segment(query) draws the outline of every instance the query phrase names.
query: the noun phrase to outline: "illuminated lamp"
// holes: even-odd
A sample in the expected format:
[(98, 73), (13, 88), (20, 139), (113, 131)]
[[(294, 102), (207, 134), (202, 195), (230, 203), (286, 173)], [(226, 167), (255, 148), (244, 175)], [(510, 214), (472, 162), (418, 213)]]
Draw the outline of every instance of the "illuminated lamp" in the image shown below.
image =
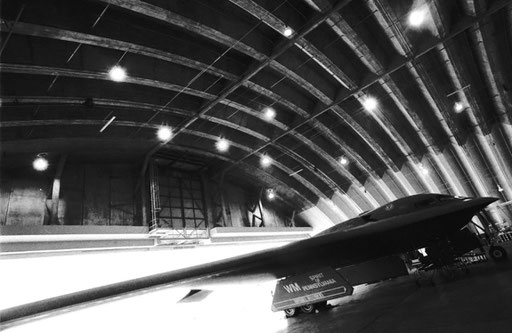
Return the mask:
[(110, 79), (116, 82), (121, 82), (125, 80), (127, 75), (125, 69), (119, 66), (115, 66), (110, 69), (109, 74)]
[(377, 101), (376, 99), (372, 97), (367, 97), (363, 102), (363, 107), (368, 111), (372, 111), (376, 109), (378, 105)]
[(274, 109), (270, 107), (263, 108), (264, 116), (267, 120), (271, 120), (275, 118), (276, 113)]
[(33, 164), (33, 168), (38, 171), (46, 171), (49, 165), (48, 161), (44, 156), (40, 155), (38, 155), (34, 160), (32, 166)]
[(272, 162), (271, 158), (266, 155), (263, 155), (261, 158), (260, 163), (262, 167), (266, 167), (270, 166)]
[(421, 26), (425, 21), (426, 17), (426, 10), (424, 9), (416, 9), (412, 11), (411, 11), (408, 17), (408, 22), (410, 26), (417, 28)]
[(223, 152), (227, 151), (229, 148), (229, 143), (226, 139), (222, 138), (220, 138), (215, 144), (218, 151)]
[(171, 139), (172, 135), (172, 130), (167, 126), (163, 126), (159, 128), (157, 132), (157, 137), (158, 135), (159, 140), (164, 141), (168, 141)]
[(464, 105), (460, 102), (456, 102), (454, 105), (454, 109), (456, 112), (460, 112), (463, 111), (464, 107)]

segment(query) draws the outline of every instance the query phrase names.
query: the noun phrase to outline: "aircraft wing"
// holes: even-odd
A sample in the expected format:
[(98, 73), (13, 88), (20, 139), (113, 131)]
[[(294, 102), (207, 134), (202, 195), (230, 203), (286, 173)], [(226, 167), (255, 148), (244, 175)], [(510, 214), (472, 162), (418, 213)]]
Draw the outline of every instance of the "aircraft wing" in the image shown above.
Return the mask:
[(78, 305), (91, 304), (104, 301), (121, 295), (126, 296), (132, 296), (169, 287), (184, 285), (194, 287), (206, 282), (262, 277), (274, 279), (305, 272), (312, 269), (329, 265), (332, 258), (341, 254), (337, 251), (332, 253), (331, 243), (342, 244), (344, 239), (356, 242), (366, 235), (354, 235), (350, 232), (345, 232), (334, 237), (330, 235), (321, 236), (295, 242), (282, 247), (265, 250), (232, 258), (225, 259), (213, 262), (120, 282), (41, 300), (5, 309), (0, 312), (0, 323), (29, 319), (42, 314)]
[(5, 309), (0, 312), (0, 322), (3, 327), (4, 323), (32, 318), (39, 315), (74, 306), (87, 304), (89, 305), (119, 296), (132, 296), (169, 287), (181, 285), (193, 286), (205, 281), (263, 275), (274, 279), (287, 273), (291, 274), (297, 270), (301, 270), (300, 266), (292, 267), (299, 263), (298, 257), (301, 253), (294, 253), (290, 260), (292, 254), (288, 248), (282, 248), (272, 249), (213, 262), (139, 278), (120, 282), (41, 300)]
[[(406, 252), (413, 249), (412, 244), (418, 245), (423, 238), (449, 228), (458, 228), (467, 223), (473, 215), (494, 200), (487, 199), (476, 199), (471, 203), (466, 203), (467, 207), (443, 208), (426, 212), (415, 212), (364, 225), (360, 227), (344, 231), (329, 233), (303, 240), (281, 247), (191, 267), (121, 282), (42, 300), (6, 309), (0, 312), (0, 323), (15, 321), (72, 306), (96, 302), (122, 295), (133, 295), (177, 285), (193, 286), (200, 282), (221, 279), (243, 278), (262, 275), (279, 278), (302, 273), (325, 266), (342, 267), (386, 255)], [(461, 209), (465, 209), (463, 214)]]

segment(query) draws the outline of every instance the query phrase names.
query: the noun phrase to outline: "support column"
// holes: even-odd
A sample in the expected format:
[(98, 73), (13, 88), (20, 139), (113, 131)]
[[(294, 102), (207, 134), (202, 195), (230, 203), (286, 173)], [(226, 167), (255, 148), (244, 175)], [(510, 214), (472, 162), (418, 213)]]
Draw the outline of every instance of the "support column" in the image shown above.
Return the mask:
[(221, 175), (221, 177), (219, 187), (219, 191), (221, 204), (221, 208), (223, 220), (223, 226), (226, 227), (228, 222), (227, 218), (225, 201), (224, 192), (223, 190), (224, 182), (225, 171), (223, 171)]
[(53, 183), (52, 190), (52, 202), (50, 216), (50, 225), (56, 225), (60, 224), (58, 217), (58, 208), (59, 204), (61, 176), (67, 157), (67, 155), (61, 155), (59, 161)]
[(141, 205), (141, 220), (142, 218), (141, 224), (142, 226), (146, 226), (148, 225), (147, 218), (147, 199), (145, 189), (146, 182), (146, 178), (145, 176), (146, 172), (144, 171), (145, 172), (141, 172), (140, 179), (140, 185)]

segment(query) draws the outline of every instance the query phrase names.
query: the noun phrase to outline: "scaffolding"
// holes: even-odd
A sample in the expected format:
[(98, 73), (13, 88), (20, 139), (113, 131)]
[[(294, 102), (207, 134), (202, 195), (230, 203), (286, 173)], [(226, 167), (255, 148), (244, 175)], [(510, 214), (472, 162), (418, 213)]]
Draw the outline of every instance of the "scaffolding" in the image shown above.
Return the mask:
[(162, 166), (157, 166), (152, 163), (150, 167), (151, 215), (150, 233), (162, 240), (196, 240), (209, 238), (209, 231), (205, 200), (204, 187), (200, 176), (193, 173), (188, 173), (170, 169), (166, 169)]

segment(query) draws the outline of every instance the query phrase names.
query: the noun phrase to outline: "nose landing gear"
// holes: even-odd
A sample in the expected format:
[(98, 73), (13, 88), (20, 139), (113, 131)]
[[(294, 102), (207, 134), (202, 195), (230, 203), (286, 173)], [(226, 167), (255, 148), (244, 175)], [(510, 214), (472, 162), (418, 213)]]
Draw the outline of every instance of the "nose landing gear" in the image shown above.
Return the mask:
[(316, 312), (316, 310), (320, 310), (318, 311), (324, 310), (330, 308), (330, 306), (328, 306), (327, 301), (323, 301), (318, 303), (312, 304), (308, 304), (298, 307), (284, 310), (286, 318), (296, 317), (299, 313), (311, 314)]

